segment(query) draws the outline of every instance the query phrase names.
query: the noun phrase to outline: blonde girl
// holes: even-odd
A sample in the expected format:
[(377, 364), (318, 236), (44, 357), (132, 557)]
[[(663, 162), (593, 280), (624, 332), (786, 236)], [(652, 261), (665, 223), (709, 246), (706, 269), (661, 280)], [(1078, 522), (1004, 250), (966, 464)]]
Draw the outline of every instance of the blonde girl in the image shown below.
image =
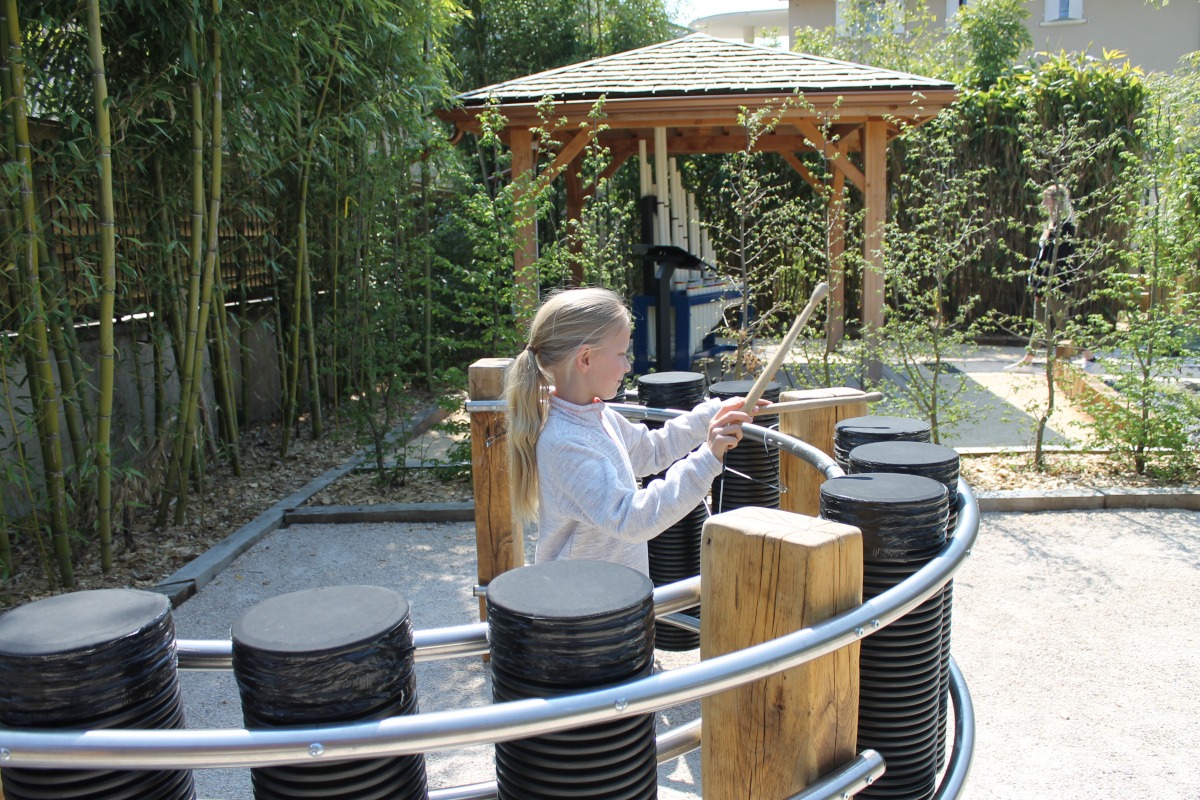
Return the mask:
[[(702, 502), (714, 478), (719, 474), (724, 453), (742, 438), (741, 424), (751, 420), (739, 398), (708, 402), (654, 430), (628, 421), (601, 401), (616, 395), (629, 368), (631, 314), (616, 293), (595, 287), (558, 291), (546, 300), (531, 323), (528, 343), (510, 366), (506, 376), (506, 397), (509, 410), (509, 441), (514, 513), (520, 522), (538, 521), (535, 563), (564, 559), (591, 559), (617, 563), (648, 573), (647, 541), (675, 523)], [(637, 478), (667, 469), (665, 478), (640, 489)]]

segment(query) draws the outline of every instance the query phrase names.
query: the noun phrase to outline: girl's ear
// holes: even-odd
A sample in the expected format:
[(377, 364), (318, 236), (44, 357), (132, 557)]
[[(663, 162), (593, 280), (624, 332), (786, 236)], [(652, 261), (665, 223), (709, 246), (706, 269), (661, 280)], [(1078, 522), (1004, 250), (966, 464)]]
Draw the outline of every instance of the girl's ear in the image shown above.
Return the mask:
[(576, 368), (581, 372), (586, 372), (590, 366), (591, 352), (591, 348), (587, 345), (581, 345), (576, 352), (575, 359)]

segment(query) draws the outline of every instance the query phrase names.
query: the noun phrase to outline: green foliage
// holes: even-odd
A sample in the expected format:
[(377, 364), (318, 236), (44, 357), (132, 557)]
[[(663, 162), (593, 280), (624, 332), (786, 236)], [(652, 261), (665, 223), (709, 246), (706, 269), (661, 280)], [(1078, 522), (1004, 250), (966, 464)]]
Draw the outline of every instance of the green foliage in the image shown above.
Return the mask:
[(960, 7), (957, 17), (959, 38), (964, 39), (969, 49), (970, 57), (963, 79), (969, 85), (987, 89), (1003, 76), (1010, 73), (1022, 52), (1032, 48), (1033, 42), (1025, 23), (1029, 15), (1027, 4), (1022, 0), (979, 0)]
[(884, 272), (887, 283), (887, 313), (882, 339), (882, 361), (892, 366), (900, 379), (896, 388), (913, 414), (930, 422), (933, 441), (938, 443), (945, 431), (974, 411), (959, 401), (969, 379), (947, 363), (983, 330), (982, 297), (975, 295), (967, 303), (951, 304), (952, 287), (961, 280), (962, 270), (976, 257), (990, 231), (984, 192), (988, 169), (962, 163), (958, 147), (965, 130), (965, 121), (953, 107), (905, 136), (905, 167), (896, 190), (898, 200), (896, 212), (887, 228)]
[(1200, 142), (1200, 108), (1197, 72), (1188, 68), (1170, 76), (1157, 76), (1149, 84), (1150, 98), (1145, 115), (1139, 121), (1140, 152), (1127, 154), (1130, 201), (1120, 210), (1121, 220), (1130, 233), (1129, 246), (1120, 265), (1109, 269), (1103, 277), (1104, 292), (1121, 312), (1117, 321), (1093, 319), (1094, 331), (1121, 356), (1110, 365), (1119, 401), (1095, 404), (1091, 411), (1096, 421), (1093, 434), (1100, 446), (1112, 447), (1128, 458), (1139, 475), (1153, 469), (1179, 475), (1194, 469), (1199, 403), (1184, 381), (1186, 364), (1196, 361), (1198, 350), (1195, 331), (1200, 323), (1200, 294), (1194, 265), (1200, 252), (1200, 211), (1194, 202), (1196, 181), (1195, 148)]

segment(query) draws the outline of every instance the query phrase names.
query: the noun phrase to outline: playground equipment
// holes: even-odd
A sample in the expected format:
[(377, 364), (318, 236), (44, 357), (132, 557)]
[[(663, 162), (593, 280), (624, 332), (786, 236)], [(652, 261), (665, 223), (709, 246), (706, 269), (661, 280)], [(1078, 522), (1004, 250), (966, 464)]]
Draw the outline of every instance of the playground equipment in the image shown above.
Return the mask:
[[(713, 698), (853, 648), (944, 593), (944, 589), (972, 548), (978, 532), (978, 508), (970, 488), (959, 479), (951, 503), (958, 517), (944, 544), (909, 575), (865, 601), (766, 640), (682, 668), (554, 697), (527, 697), (478, 708), (407, 715), (313, 727), (186, 730), (0, 730), (0, 774), (9, 769), (138, 770), (182, 770), (227, 767), (257, 768), (394, 757), (544, 736), (587, 726), (609, 725), (702, 698)], [(945, 743), (944, 766), (930, 796), (935, 800), (957, 798), (966, 781), (974, 748), (974, 717), (966, 684), (952, 658), (945, 660), (946, 695), (953, 709), (953, 741)], [(787, 795), (750, 795), (765, 800), (811, 800), (848, 797), (876, 784), (887, 768), (883, 755), (870, 749), (849, 754), (806, 786)], [(496, 510), (502, 487), (496, 473), (475, 475), (491, 487), (481, 501), (477, 489), (477, 532), (480, 544), (480, 578), (483, 585), (513, 566), (514, 543), (511, 530)], [(782, 476), (800, 475), (797, 466), (816, 472), (823, 482), (845, 474), (825, 449), (780, 431), (746, 424), (746, 441), (775, 445), (783, 455)], [(416, 661), (483, 655), (489, 651), (487, 622), (413, 632)], [(707, 732), (733, 725), (758, 729), (764, 722), (751, 716), (710, 718), (669, 731), (656, 741), (657, 760), (666, 761), (697, 748)], [(703, 579), (696, 577), (653, 589), (654, 616), (681, 626), (703, 629), (681, 612), (700, 603)], [(180, 640), (177, 647), (179, 669), (231, 670), (234, 649), (230, 641)], [(498, 796), (495, 782), (429, 790), (430, 800), (482, 800)], [(617, 409), (631, 418), (663, 421), (680, 412), (621, 404)], [(477, 415), (503, 415), (503, 405), (494, 398), (473, 398), (468, 410)], [(503, 470), (495, 438), (479, 445), (487, 451), (488, 469)], [(854, 409), (862, 393), (847, 395), (852, 405), (816, 406), (809, 414)], [(800, 751), (772, 751), (774, 760), (811, 761)], [(787, 510), (797, 489), (788, 482), (780, 505)], [(802, 427), (806, 422), (789, 422), (784, 414), (781, 428)], [(489, 571), (507, 559), (508, 567), (484, 576), (485, 562)], [(801, 393), (784, 393), (782, 400), (798, 400)], [(496, 416), (484, 422), (495, 430)], [(501, 520), (494, 530), (486, 520)], [(711, 784), (705, 775), (706, 797)]]

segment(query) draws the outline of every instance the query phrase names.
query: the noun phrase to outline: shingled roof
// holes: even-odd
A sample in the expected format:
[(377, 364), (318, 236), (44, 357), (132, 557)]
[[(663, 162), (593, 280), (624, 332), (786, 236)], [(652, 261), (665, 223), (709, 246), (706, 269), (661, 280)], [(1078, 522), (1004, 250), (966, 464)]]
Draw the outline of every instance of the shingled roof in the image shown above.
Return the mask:
[(551, 70), (459, 94), (454, 99), (464, 106), (482, 105), (492, 99), (503, 103), (536, 101), (549, 95), (560, 101), (625, 98), (746, 94), (770, 92), (838, 93), (860, 91), (892, 91), (953, 90), (953, 84), (911, 74), (722, 39), (699, 33), (689, 36)]

